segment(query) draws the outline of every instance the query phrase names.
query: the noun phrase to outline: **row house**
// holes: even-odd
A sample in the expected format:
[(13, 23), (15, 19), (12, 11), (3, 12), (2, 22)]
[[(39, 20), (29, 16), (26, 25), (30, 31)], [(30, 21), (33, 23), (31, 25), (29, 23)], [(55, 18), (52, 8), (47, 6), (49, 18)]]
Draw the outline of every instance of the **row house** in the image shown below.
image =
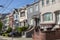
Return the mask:
[(19, 14), (18, 9), (14, 9), (13, 13), (14, 23), (13, 21), (13, 26), (17, 27), (21, 26), (18, 24), (20, 24), (19, 19)]
[[(39, 6), (39, 2), (35, 2), (37, 3), (33, 3), (32, 5), (27, 5), (27, 16), (28, 20), (27, 18), (29, 25), (34, 26), (35, 26), (35, 21), (39, 21), (37, 22), (36, 27), (38, 23), (39, 24), (40, 21), (37, 20), (40, 19), (40, 13), (39, 9), (40, 11)], [(38, 26), (39, 26), (40, 25), (38, 25)]]
[[(41, 11), (40, 9), (41, 14), (40, 17), (41, 15), (41, 20), (40, 25), (41, 23), (41, 28), (45, 30), (44, 31), (48, 30), (45, 28), (52, 28), (53, 31), (55, 26), (54, 27), (55, 23), (57, 27), (58, 25), (56, 24), (60, 24), (58, 20), (59, 20), (59, 13), (56, 12), (60, 10), (59, 8), (60, 4), (59, 6), (60, 2), (59, 4), (60, 1), (58, 0), (43, 0), (39, 2), (41, 3), (39, 4), (43, 4), (41, 5), (40, 6)], [(58, 16), (58, 17), (57, 18), (57, 16)]]
[[(60, 34), (59, 36), (60, 32), (59, 29), (60, 31), (60, 0), (40, 0), (39, 3), (40, 8), (39, 6), (40, 9), (39, 12), (40, 10), (40, 30), (38, 27), (39, 31), (38, 29), (39, 32), (34, 31), (34, 33), (32, 37), (33, 37), (33, 40), (59, 40), (60, 38)], [(35, 9), (36, 9), (36, 8), (35, 7)]]
[(18, 9), (19, 11), (19, 17), (20, 27), (27, 26), (28, 26), (27, 17), (27, 12), (26, 7), (25, 7)]
[(5, 24), (4, 28), (6, 31), (9, 26), (9, 15), (6, 15), (5, 19), (4, 20), (4, 26)]
[[(39, 1), (32, 4), (26, 5), (26, 7), (23, 7), (19, 9), (14, 9), (13, 14), (12, 12), (9, 16), (9, 23), (10, 27), (18, 27), (16, 26), (20, 27), (24, 26), (28, 26), (29, 28), (28, 29), (30, 30), (26, 30), (29, 32), (25, 33), (29, 36), (32, 36), (33, 40), (51, 40), (60, 39), (60, 34), (59, 36), (60, 32), (59, 29), (60, 31), (60, 0), (39, 0)], [(33, 32), (33, 36), (32, 34)]]
[(4, 24), (7, 26), (9, 26), (9, 15), (6, 15), (5, 20), (6, 23)]
[(13, 17), (13, 13), (10, 13), (9, 16), (9, 27), (13, 28), (14, 18)]
[(9, 25), (9, 14), (2, 14), (2, 16), (1, 20), (3, 24), (3, 26), (2, 30), (5, 31), (6, 31)]
[(29, 26), (28, 30), (26, 31), (29, 31), (25, 34), (27, 34), (26, 37), (32, 37), (33, 30), (35, 27), (39, 27), (40, 25), (40, 9), (39, 2), (40, 1), (36, 2), (30, 5), (27, 5), (27, 9), (26, 7), (27, 13), (27, 19)]

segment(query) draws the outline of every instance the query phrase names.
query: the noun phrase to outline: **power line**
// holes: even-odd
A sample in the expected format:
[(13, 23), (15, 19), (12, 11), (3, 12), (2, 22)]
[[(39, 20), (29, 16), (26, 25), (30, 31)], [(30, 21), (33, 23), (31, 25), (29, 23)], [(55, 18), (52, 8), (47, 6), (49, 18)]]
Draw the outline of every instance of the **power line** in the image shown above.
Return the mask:
[[(3, 7), (4, 9), (4, 6), (3, 5), (7, 5), (6, 4), (8, 0), (5, 0), (7, 1), (2, 5)], [(2, 10), (1, 8), (0, 12)]]
[(11, 0), (10, 2), (5, 8), (2, 12), (4, 12), (11, 4), (14, 0)]
[(12, 2), (13, 0), (10, 1), (10, 2), (5, 8), (2, 12), (4, 12)]

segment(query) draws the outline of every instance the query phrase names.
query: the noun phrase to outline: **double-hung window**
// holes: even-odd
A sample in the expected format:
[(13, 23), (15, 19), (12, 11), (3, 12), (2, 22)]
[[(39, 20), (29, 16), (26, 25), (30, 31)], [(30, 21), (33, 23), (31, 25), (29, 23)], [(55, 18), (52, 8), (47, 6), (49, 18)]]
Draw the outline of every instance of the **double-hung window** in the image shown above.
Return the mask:
[(31, 6), (29, 9), (30, 14), (31, 13), (33, 12), (33, 8)]
[(25, 12), (21, 12), (20, 17), (24, 17), (25, 16)]
[(42, 0), (42, 6), (44, 6), (44, 0)]
[(54, 1), (56, 0), (52, 0), (52, 3), (56, 2)]
[(46, 0), (46, 4), (49, 4), (49, 0)]
[(57, 15), (57, 23), (60, 24), (60, 13), (58, 14)]
[(38, 11), (38, 5), (35, 6), (35, 11)]
[(51, 12), (49, 12), (44, 14), (43, 15), (43, 21), (52, 21), (53, 20), (53, 16)]

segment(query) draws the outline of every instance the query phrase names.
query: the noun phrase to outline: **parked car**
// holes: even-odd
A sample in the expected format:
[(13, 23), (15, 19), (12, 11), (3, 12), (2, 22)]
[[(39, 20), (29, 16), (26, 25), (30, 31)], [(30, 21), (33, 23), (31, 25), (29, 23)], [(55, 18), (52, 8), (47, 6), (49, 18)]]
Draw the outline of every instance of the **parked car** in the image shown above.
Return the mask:
[(21, 35), (22, 34), (17, 32), (13, 31), (15, 32), (10, 32), (8, 36), (11, 37), (20, 37)]

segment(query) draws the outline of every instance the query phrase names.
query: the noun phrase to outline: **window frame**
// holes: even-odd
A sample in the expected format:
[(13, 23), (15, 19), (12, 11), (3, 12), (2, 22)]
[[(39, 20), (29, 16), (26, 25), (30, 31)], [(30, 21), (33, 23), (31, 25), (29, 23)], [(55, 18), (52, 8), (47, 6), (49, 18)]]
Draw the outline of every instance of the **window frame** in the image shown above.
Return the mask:
[(24, 17), (25, 16), (25, 12), (21, 12), (20, 15), (20, 17)]
[(60, 16), (60, 13), (58, 13), (57, 16), (57, 23), (60, 24), (60, 18), (59, 20)]
[(33, 8), (31, 6), (29, 9), (30, 14), (31, 13), (33, 12)]
[(37, 11), (39, 10), (39, 5), (37, 3), (35, 6), (36, 9), (34, 10)]
[(44, 0), (42, 0), (42, 6), (44, 6)]
[(46, 0), (46, 4), (48, 5), (50, 1), (51, 0)]
[[(52, 12), (48, 12), (43, 14), (43, 21), (53, 21), (53, 15)], [(49, 17), (50, 18), (50, 20), (46, 19), (46, 17), (48, 18)], [(49, 16), (46, 15), (47, 13)], [(50, 16), (51, 15), (51, 17)], [(50, 14), (50, 15), (49, 14)], [(45, 16), (44, 16), (45, 15)], [(46, 17), (45, 16), (46, 16)], [(46, 19), (46, 20), (45, 19)]]
[(56, 3), (55, 2), (55, 0), (52, 0), (52, 4)]

